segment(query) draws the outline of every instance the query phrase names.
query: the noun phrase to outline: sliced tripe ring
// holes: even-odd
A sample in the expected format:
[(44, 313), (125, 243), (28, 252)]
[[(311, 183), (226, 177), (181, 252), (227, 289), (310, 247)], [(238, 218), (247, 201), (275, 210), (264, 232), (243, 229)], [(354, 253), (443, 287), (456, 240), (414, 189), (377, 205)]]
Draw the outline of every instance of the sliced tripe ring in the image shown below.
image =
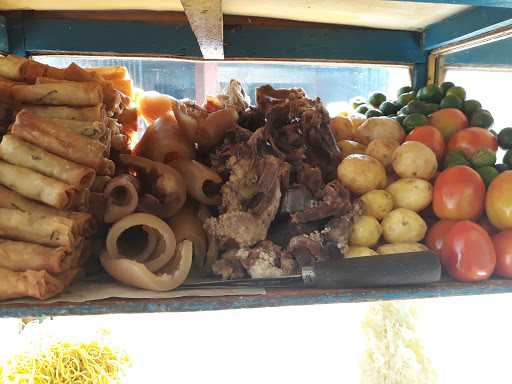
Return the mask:
[(192, 242), (187, 239), (177, 245), (176, 253), (169, 263), (156, 274), (150, 271), (144, 264), (125, 258), (113, 258), (105, 252), (100, 258), (101, 262), (105, 269), (110, 275), (124, 284), (144, 289), (159, 291), (170, 291), (180, 286), (187, 278), (191, 268), (193, 248)]
[[(152, 254), (146, 258), (145, 266), (149, 271), (154, 272), (162, 268), (170, 261), (174, 254), (176, 249), (176, 240), (173, 231), (164, 221), (153, 215), (142, 213), (137, 213), (126, 216), (112, 226), (107, 236), (106, 247), (108, 258), (113, 259), (127, 259), (139, 264), (136, 260), (139, 255), (151, 247), (147, 238), (153, 236), (151, 235), (144, 238), (137, 236), (137, 227), (148, 227), (157, 232), (160, 238), (156, 240), (157, 244), (153, 248)], [(153, 231), (143, 231), (147, 234)]]

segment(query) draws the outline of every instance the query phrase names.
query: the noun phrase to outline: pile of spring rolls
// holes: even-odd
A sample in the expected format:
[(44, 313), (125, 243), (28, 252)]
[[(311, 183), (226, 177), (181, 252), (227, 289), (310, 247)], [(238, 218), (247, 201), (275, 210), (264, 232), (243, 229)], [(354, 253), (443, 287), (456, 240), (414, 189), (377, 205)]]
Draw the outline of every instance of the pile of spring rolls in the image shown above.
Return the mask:
[(16, 56), (0, 57), (0, 300), (27, 297), (47, 299), (63, 291), (79, 273), (89, 254), (87, 242), (91, 240), (101, 223), (94, 214), (97, 206), (102, 204), (103, 189), (116, 170), (113, 158), (128, 151), (130, 132), (137, 131), (137, 112), (129, 106), (132, 87), (125, 67), (112, 67), (84, 69), (73, 63), (63, 70)]

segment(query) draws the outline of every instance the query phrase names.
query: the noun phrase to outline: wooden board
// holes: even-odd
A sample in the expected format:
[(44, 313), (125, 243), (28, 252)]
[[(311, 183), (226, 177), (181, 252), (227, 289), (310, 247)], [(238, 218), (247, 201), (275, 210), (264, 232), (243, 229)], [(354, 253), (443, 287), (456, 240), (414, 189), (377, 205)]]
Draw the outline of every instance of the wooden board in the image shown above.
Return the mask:
[(425, 286), (401, 287), (395, 287), (376, 289), (357, 289), (329, 290), (307, 289), (268, 289), (265, 295), (246, 296), (204, 297), (196, 297), (173, 299), (110, 299), (78, 304), (64, 303), (29, 305), (0, 305), (0, 317), (28, 317), (74, 315), (86, 315), (126, 313), (188, 312), (233, 309), (323, 304), (364, 302), (386, 300), (404, 300), (443, 297), (476, 295), (512, 293), (512, 280), (497, 279), (476, 283), (464, 283), (452, 281), (445, 281)]
[[(297, 0), (291, 1), (259, 0), (223, 0), (222, 5), (224, 14), (229, 15), (257, 16), (302, 21), (403, 30), (421, 30), (431, 24), (469, 8), (468, 6), (390, 1), (362, 0)], [(112, 1), (88, 0), (0, 0), (0, 10), (24, 10), (127, 10), (132, 9), (178, 11), (184, 11), (179, 0), (134, 0)]]

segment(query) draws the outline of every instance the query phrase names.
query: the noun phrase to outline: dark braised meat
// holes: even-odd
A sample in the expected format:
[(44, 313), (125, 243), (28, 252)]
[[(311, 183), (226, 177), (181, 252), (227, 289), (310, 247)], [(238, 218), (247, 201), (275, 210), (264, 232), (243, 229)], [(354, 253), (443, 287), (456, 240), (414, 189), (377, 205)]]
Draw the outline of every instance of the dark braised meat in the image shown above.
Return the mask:
[(348, 212), (352, 207), (349, 191), (337, 180), (333, 180), (322, 189), (318, 196), (319, 200), (313, 200), (302, 210), (291, 214), (292, 222), (297, 223), (304, 223), (321, 220), (329, 217), (340, 216)]
[(319, 99), (309, 100), (302, 89), (275, 89), (270, 86), (264, 86), (257, 89), (257, 109), (252, 108), (240, 114), (239, 124), (232, 129), (210, 157), (209, 164), (227, 180), (221, 190), (223, 204), (218, 207), (219, 215), (206, 220), (205, 227), (209, 237), (223, 254), (213, 268), (214, 273), (225, 278), (237, 278), (247, 275), (251, 277), (271, 277), (296, 273), (298, 268), (322, 261), (341, 259), (347, 248), (352, 225), (359, 211), (351, 202), (349, 193), (336, 178), (336, 169), (342, 157), (329, 125), (329, 116)]
[(242, 127), (247, 129), (253, 132), (259, 128), (265, 126), (265, 114), (259, 108), (250, 107), (244, 111), (240, 112), (239, 115), (238, 124)]
[(270, 85), (264, 85), (257, 88), (256, 93), (256, 103), (258, 108), (265, 114), (271, 109), (276, 106), (282, 104), (286, 103), (289, 101), (304, 98), (305, 94), (304, 90), (300, 88), (284, 89), (275, 89)]
[(251, 137), (248, 143), (237, 148), (236, 153), (228, 159), (227, 167), (230, 171), (230, 177), (221, 189), (222, 203), (219, 217), (208, 219), (205, 223), (205, 229), (212, 237), (216, 238), (220, 249), (227, 249), (237, 247), (249, 247), (266, 238), (268, 229), (277, 214), (281, 197), (281, 186), (282, 176), (286, 167), (280, 159), (274, 156), (261, 153), (258, 148), (256, 140)]

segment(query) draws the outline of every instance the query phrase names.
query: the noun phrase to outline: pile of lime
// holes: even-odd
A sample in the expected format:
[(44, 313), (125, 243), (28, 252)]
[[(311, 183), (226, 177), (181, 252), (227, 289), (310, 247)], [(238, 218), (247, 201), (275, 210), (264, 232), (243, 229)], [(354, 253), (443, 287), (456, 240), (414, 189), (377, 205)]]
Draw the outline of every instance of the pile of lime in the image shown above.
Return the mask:
[(368, 117), (386, 116), (397, 120), (404, 128), (407, 133), (412, 131), (415, 127), (428, 124), (428, 117), (438, 110), (448, 108), (456, 108), (463, 112), (469, 120), (469, 126), (489, 129), (493, 125), (494, 120), (490, 112), (482, 108), (482, 104), (477, 100), (466, 99), (466, 93), (465, 89), (450, 82), (445, 82), (440, 85), (430, 84), (415, 91), (411, 86), (400, 87), (395, 100), (391, 100), (382, 92), (374, 92), (367, 98), (359, 96), (352, 99), (352, 107), (358, 112), (364, 114)]

